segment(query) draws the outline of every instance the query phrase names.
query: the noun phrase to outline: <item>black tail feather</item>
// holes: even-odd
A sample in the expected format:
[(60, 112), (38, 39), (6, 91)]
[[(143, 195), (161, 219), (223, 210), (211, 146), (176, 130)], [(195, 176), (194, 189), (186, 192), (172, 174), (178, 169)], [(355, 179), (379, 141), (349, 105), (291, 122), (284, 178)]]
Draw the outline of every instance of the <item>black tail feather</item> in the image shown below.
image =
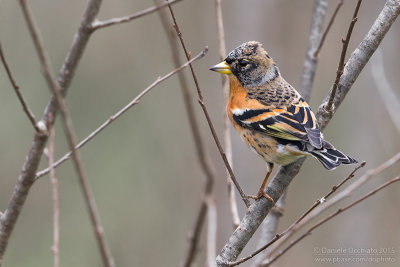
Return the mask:
[(357, 163), (357, 160), (354, 159), (335, 149), (324, 149), (320, 150), (315, 150), (310, 152), (311, 154), (321, 162), (326, 169), (331, 170), (335, 168), (341, 164), (350, 164)]

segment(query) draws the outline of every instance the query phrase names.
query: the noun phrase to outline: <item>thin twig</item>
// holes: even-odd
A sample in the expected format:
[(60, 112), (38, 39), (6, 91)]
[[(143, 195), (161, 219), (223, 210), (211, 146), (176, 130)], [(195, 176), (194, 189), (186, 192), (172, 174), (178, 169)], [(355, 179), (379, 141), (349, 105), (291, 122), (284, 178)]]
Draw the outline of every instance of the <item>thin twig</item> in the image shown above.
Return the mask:
[[(54, 267), (59, 267), (59, 213), (60, 215), (59, 207), (58, 184), (54, 168), (50, 167), (50, 175), (49, 173), (51, 184), (52, 190), (53, 212), (53, 247), (52, 245), (53, 257)], [(54, 161), (54, 127), (49, 129), (49, 137), (47, 153), (45, 152), (46, 158), (47, 156), (49, 166), (52, 166)]]
[[(178, 68), (174, 70), (162, 77), (158, 77), (154, 82), (145, 89), (138, 95), (129, 103), (115, 114), (108, 119), (95, 130), (79, 143), (75, 148), (77, 150), (81, 148), (109, 125), (115, 120), (132, 107), (138, 103), (139, 103), (140, 99), (152, 89), (159, 84), (172, 76), (186, 67), (191, 63), (203, 57), (207, 52), (206, 48), (195, 57)], [(70, 159), (72, 152), (70, 151), (54, 163), (52, 167), (55, 168), (64, 162)], [(50, 172), (50, 167), (37, 172), (35, 180), (36, 180)]]
[[(226, 114), (225, 107), (228, 101), (228, 96), (229, 92), (227, 76), (221, 74), (222, 87), (224, 103), (223, 107), (223, 125), (224, 147), (226, 156), (229, 163), (233, 169), (232, 152), (232, 145), (229, 124), (229, 119)], [(216, 17), (219, 45), (219, 51), (220, 61), (224, 60), (226, 53), (225, 37), (224, 30), (222, 12), (221, 4), (221, 0), (215, 0)], [(240, 222), (237, 204), (236, 199), (236, 194), (233, 188), (233, 184), (228, 171), (226, 171), (227, 179), (228, 196), (230, 209), (232, 220), (233, 229), (236, 229)]]
[(373, 190), (363, 196), (355, 201), (342, 208), (340, 208), (335, 212), (332, 213), (321, 220), (317, 223), (312, 226), (302, 235), (298, 238), (293, 241), (285, 248), (281, 251), (274, 257), (268, 262), (268, 265), (274, 262), (284, 254), (291, 248), (303, 239), (308, 236), (311, 235), (312, 231), (338, 215), (343, 212), (351, 208), (361, 202), (370, 197), (379, 191), (396, 182), (400, 181), (400, 176), (397, 176)]
[[(179, 72), (178, 77), (182, 92), (190, 126), (197, 154), (197, 158), (205, 175), (205, 183), (203, 191), (203, 194), (194, 225), (188, 235), (188, 246), (184, 261), (184, 264), (189, 264), (193, 261), (199, 239), (207, 214), (208, 205), (207, 200), (211, 198), (213, 188), (215, 179), (215, 171), (214, 167), (208, 159), (204, 144), (200, 134), (200, 128), (198, 124), (192, 100), (192, 96), (185, 76), (183, 72)], [(181, 61), (179, 54), (179, 50), (175, 32), (171, 27), (171, 26), (167, 12), (163, 9), (159, 9), (160, 18), (172, 51), (172, 56), (175, 66), (179, 66)]]
[(169, 4), (174, 4), (179, 2), (183, 0), (170, 0), (170, 2), (168, 3), (159, 4), (157, 5), (143, 10), (130, 15), (118, 18), (114, 18), (104, 21), (95, 20), (92, 24), (91, 29), (94, 30), (118, 24), (129, 22), (133, 20), (152, 13), (167, 6)]
[[(240, 194), (244, 203), (248, 207), (251, 205), (247, 197), (244, 193), (236, 179), (227, 159), (226, 155), (222, 147), (214, 128), (207, 109), (205, 105), (201, 90), (195, 73), (193, 68), (190, 63), (191, 74), (192, 72), (193, 79), (195, 83), (199, 99), (198, 100), (199, 103), (207, 120), (210, 129), (213, 136), (215, 142), (231, 177), (231, 178)], [(170, 12), (174, 22), (174, 27), (181, 42), (183, 49), (188, 60), (190, 59), (190, 55), (187, 49), (183, 39), (182, 34), (177, 23), (176, 18), (173, 11), (171, 6), (168, 5)]]
[(328, 198), (338, 189), (345, 183), (353, 177), (356, 171), (365, 166), (365, 161), (358, 166), (345, 178), (338, 184), (332, 187), (332, 189), (323, 197), (318, 200), (302, 215), (290, 226), (287, 229), (280, 233), (275, 235), (275, 237), (266, 244), (252, 253), (248, 256), (241, 259), (235, 262), (228, 264), (228, 266), (235, 266), (240, 264), (252, 258), (270, 246), (284, 236), (299, 223), (303, 220), (305, 216), (306, 216), (320, 204), (324, 202)]
[(21, 92), (19, 87), (16, 83), (13, 77), (10, 69), (6, 61), (2, 48), (1, 43), (0, 44), (0, 57), (5, 69), (11, 84), (15, 91), (24, 111), (31, 123), (37, 133), (41, 133), (42, 131), (37, 125), (35, 117), (32, 112), (29, 108)]
[[(48, 138), (47, 135), (39, 134), (35, 132), (29, 151), (26, 157), (7, 208), (2, 215), (0, 219), (0, 265), (1, 265), (8, 243), (10, 237), (31, 188), (35, 180), (35, 175)], [(98, 14), (102, 0), (89, 0), (84, 13), (78, 30), (73, 41), (71, 48), (68, 52), (58, 76), (57, 81), (63, 89), (63, 94), (66, 95), (70, 84), (74, 76), (76, 69), (91, 35), (90, 26), (92, 22)], [(53, 96), (48, 103), (43, 113), (42, 118), (38, 123), (44, 129), (51, 128), (55, 120), (59, 110), (56, 99)]]
[(340, 0), (326, 28), (323, 34), (318, 47), (314, 54), (314, 57), (318, 57), (320, 51), (323, 45), (327, 35), (329, 33), (331, 26), (332, 26), (335, 19), (341, 6), (343, 5), (343, 1), (345, 0)]
[(71, 148), (73, 162), (78, 176), (81, 188), (83, 192), (86, 203), (92, 224), (93, 229), (104, 266), (110, 267), (115, 266), (113, 258), (105, 238), (103, 228), (100, 220), (100, 216), (97, 209), (93, 194), (91, 191), (89, 183), (83, 167), (83, 164), (78, 151), (75, 148), (77, 143), (72, 121), (66, 106), (65, 100), (62, 94), (62, 90), (58, 83), (53, 80), (50, 67), (50, 61), (47, 56), (47, 54), (40, 36), (39, 29), (35, 24), (30, 10), (25, 0), (20, 0), (20, 2), (27, 24), (38, 54), (41, 63), (43, 74), (52, 92), (55, 96), (60, 109), (65, 133), (66, 133), (70, 150)]
[(309, 222), (315, 218), (324, 211), (346, 198), (351, 196), (353, 192), (359, 188), (373, 177), (377, 175), (392, 166), (396, 163), (400, 161), (400, 153), (398, 153), (377, 167), (369, 170), (363, 175), (358, 179), (349, 185), (340, 192), (334, 196), (322, 206), (315, 209), (293, 227), (281, 238), (269, 248), (271, 252), (275, 251), (287, 240), (295, 233), (305, 225)]
[(345, 63), (345, 59), (347, 50), (350, 40), (351, 35), (355, 24), (357, 20), (357, 16), (362, 0), (358, 0), (356, 7), (354, 11), (352, 19), (347, 32), (346, 39), (342, 40), (343, 45), (339, 63), (338, 68), (336, 74), (337, 74), (334, 82), (333, 86), (328, 103), (326, 107), (326, 111), (331, 112), (332, 112), (332, 107), (336, 92), (340, 79), (340, 78), (343, 73)]

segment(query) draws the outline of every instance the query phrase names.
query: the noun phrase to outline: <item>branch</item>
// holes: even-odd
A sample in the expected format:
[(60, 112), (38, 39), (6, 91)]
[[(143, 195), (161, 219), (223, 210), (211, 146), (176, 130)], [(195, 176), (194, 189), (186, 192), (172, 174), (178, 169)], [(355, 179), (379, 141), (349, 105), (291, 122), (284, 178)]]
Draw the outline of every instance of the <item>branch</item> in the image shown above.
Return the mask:
[(312, 231), (343, 212), (351, 208), (361, 202), (370, 197), (379, 191), (385, 188), (393, 183), (400, 181), (400, 176), (397, 176), (375, 189), (366, 194), (362, 197), (342, 208), (339, 208), (336, 212), (332, 213), (315, 224), (308, 229), (305, 233), (298, 238), (291, 242), (286, 248), (281, 251), (273, 258), (268, 262), (268, 265), (274, 262), (279, 258), (291, 248), (303, 239), (308, 236), (311, 235)]
[[(35, 175), (48, 137), (45, 135), (35, 133), (31, 146), (21, 171), (16, 185), (7, 208), (2, 215), (0, 219), (0, 266), (8, 243), (9, 238), (31, 187), (35, 179)], [(78, 31), (75, 37), (71, 48), (60, 71), (57, 82), (63, 90), (63, 94), (66, 95), (70, 83), (73, 77), (78, 63), (82, 55), (90, 36), (91, 32), (89, 27), (99, 11), (101, 0), (90, 0), (88, 4)], [(42, 120), (38, 123), (48, 130), (53, 125), (59, 109), (56, 100), (52, 97), (43, 113)]]
[(354, 26), (357, 20), (357, 16), (362, 0), (358, 0), (356, 7), (354, 11), (352, 20), (349, 26), (348, 31), (346, 37), (346, 39), (342, 40), (343, 45), (339, 63), (336, 76), (328, 103), (326, 107), (326, 109), (329, 113), (332, 109), (332, 106), (333, 102), (341, 75), (343, 74), (344, 64), (347, 49)]
[[(201, 58), (208, 52), (207, 48), (202, 51), (195, 57), (178, 68), (174, 70), (162, 77), (158, 77), (154, 82), (145, 89), (123, 108), (107, 120), (78, 144), (74, 149), (79, 149), (89, 142), (91, 140), (98, 134), (128, 110), (135, 105), (138, 104), (141, 98), (156, 86), (180, 71), (186, 67), (191, 63)], [(71, 151), (67, 153), (51, 166), (55, 168), (62, 164), (64, 162), (70, 159), (72, 153)], [(50, 167), (42, 170), (37, 173), (35, 180), (36, 180), (50, 172)]]
[(168, 4), (168, 2), (166, 2), (162, 4), (156, 4), (158, 5), (143, 10), (130, 15), (118, 18), (113, 18), (105, 21), (101, 21), (97, 20), (93, 21), (91, 28), (93, 31), (102, 28), (107, 27), (118, 24), (129, 22), (133, 20), (152, 13), (165, 7), (170, 4), (174, 4), (179, 2), (183, 0), (170, 0)]
[(13, 87), (21, 104), (24, 111), (31, 123), (37, 133), (41, 133), (42, 131), (37, 124), (36, 121), (35, 117), (29, 108), (20, 90), (13, 77), (10, 69), (6, 61), (2, 48), (1, 43), (0, 44), (0, 57), (7, 74), (11, 84)]
[(286, 231), (286, 234), (280, 238), (278, 242), (275, 243), (269, 248), (271, 252), (275, 251), (287, 240), (295, 233), (305, 225), (309, 222), (315, 218), (324, 211), (336, 204), (345, 198), (350, 197), (355, 190), (360, 188), (363, 184), (370, 180), (372, 177), (377, 175), (391, 166), (400, 161), (400, 153), (397, 154), (376, 168), (368, 171), (358, 179), (344, 189), (333, 197), (322, 206), (315, 209), (311, 212), (303, 219), (294, 226), (288, 231)]
[[(232, 180), (237, 188), (241, 196), (243, 201), (248, 208), (250, 203), (247, 197), (244, 193), (236, 179), (227, 159), (214, 128), (207, 109), (205, 105), (201, 90), (199, 86), (197, 78), (193, 68), (190, 63), (190, 67), (193, 79), (195, 83), (199, 99), (198, 100), (201, 107), (206, 118), (215, 142), (226, 166), (228, 170)], [(174, 27), (181, 42), (183, 49), (188, 60), (190, 59), (190, 55), (186, 48), (184, 41), (182, 37), (182, 34), (177, 23), (172, 7), (168, 5), (170, 12), (174, 22)]]
[(270, 238), (268, 243), (250, 255), (235, 262), (230, 263), (228, 266), (236, 266), (252, 258), (264, 250), (269, 247), (278, 240), (289, 232), (304, 219), (304, 217), (317, 207), (319, 205), (324, 202), (328, 198), (338, 189), (345, 183), (349, 180), (354, 177), (355, 172), (360, 168), (365, 166), (365, 162), (364, 162), (358, 166), (344, 179), (338, 184), (332, 187), (331, 191), (329, 192), (323, 197), (318, 200), (301, 216), (290, 226), (284, 231), (282, 233), (278, 234), (275, 235), (274, 238)]
[[(228, 101), (228, 96), (229, 92), (227, 76), (221, 74), (222, 87), (224, 102), (223, 119), (224, 147), (227, 159), (231, 167), (233, 162), (232, 159), (232, 146), (231, 137), (229, 129), (229, 118), (226, 116), (225, 107)], [(224, 60), (226, 53), (223, 20), (222, 15), (221, 0), (215, 0), (216, 17), (218, 34), (219, 45), (219, 49), (220, 61)], [(236, 199), (236, 194), (234, 189), (233, 191), (233, 184), (228, 171), (226, 171), (227, 175), (228, 194), (230, 209), (231, 214), (232, 218), (233, 229), (236, 229), (240, 222), (237, 204)]]
[(70, 115), (64, 98), (62, 94), (62, 90), (58, 83), (53, 80), (50, 67), (50, 61), (48, 57), (42, 41), (40, 37), (40, 33), (38, 28), (34, 22), (31, 12), (25, 0), (20, 0), (20, 2), (24, 15), (41, 63), (43, 74), (52, 92), (55, 97), (60, 110), (65, 133), (66, 133), (68, 144), (72, 152), (72, 157), (75, 169), (77, 173), (82, 191), (84, 196), (99, 250), (104, 266), (111, 267), (115, 265), (114, 261), (104, 235), (104, 231), (97, 208), (83, 165), (79, 152), (75, 149), (76, 143), (76, 136)]
[[(214, 167), (208, 159), (204, 144), (200, 134), (199, 127), (192, 101), (192, 97), (185, 74), (182, 71), (178, 76), (182, 92), (190, 126), (197, 154), (197, 158), (204, 173), (206, 178), (200, 205), (194, 225), (188, 235), (188, 246), (183, 265), (188, 266), (194, 260), (198, 245), (201, 233), (207, 213), (212, 214), (210, 210), (208, 210), (209, 206), (207, 200), (212, 198), (212, 192), (216, 175), (215, 174)], [(179, 53), (178, 43), (176, 37), (175, 32), (171, 27), (166, 10), (160, 8), (159, 13), (163, 27), (166, 33), (172, 52), (174, 64), (177, 66), (181, 64)], [(209, 257), (211, 253), (207, 253), (207, 257)], [(216, 250), (215, 248), (213, 254), (215, 254)]]
[[(343, 73), (338, 84), (333, 104), (334, 106), (334, 110), (337, 110), (338, 106), (342, 103), (349, 90), (375, 51), (378, 47), (391, 26), (398, 16), (400, 12), (400, 2), (397, 0), (388, 0), (367, 34), (359, 45), (351, 55), (344, 68)], [(332, 115), (327, 114), (325, 107), (328, 103), (330, 94), (324, 100), (318, 111), (317, 118), (319, 124), (323, 129), (332, 117)]]
[[(340, 105), (361, 71), (370, 58), (397, 17), (400, 12), (400, 2), (393, 0), (388, 0), (374, 24), (357, 49), (351, 55), (344, 69), (343, 75), (340, 80), (333, 108), (337, 109)], [(235, 260), (243, 249), (272, 207), (271, 203), (264, 198), (262, 198), (252, 204), (241, 222), (239, 226), (231, 236), (218, 256), (216, 261), (218, 266), (227, 266), (227, 263)], [(293, 178), (298, 172), (301, 165), (305, 159), (303, 158), (291, 164), (280, 168), (277, 174), (266, 189), (266, 193), (276, 201), (286, 189)], [(321, 107), (317, 114), (322, 130), (328, 124), (333, 115), (328, 113), (322, 114)], [(329, 94), (325, 99), (329, 98)]]

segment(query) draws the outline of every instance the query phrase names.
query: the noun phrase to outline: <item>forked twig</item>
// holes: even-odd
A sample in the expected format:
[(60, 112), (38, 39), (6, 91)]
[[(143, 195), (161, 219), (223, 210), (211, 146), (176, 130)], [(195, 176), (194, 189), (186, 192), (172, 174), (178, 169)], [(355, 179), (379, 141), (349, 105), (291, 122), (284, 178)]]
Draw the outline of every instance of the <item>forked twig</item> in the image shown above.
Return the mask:
[[(236, 179), (231, 167), (230, 166), (225, 153), (222, 147), (213, 125), (207, 109), (205, 105), (201, 90), (198, 82), (197, 77), (191, 64), (189, 64), (193, 78), (195, 83), (199, 99), (197, 99), (202, 109), (207, 121), (215, 142), (217, 146), (221, 156), (228, 170), (232, 180), (233, 181), (241, 196), (243, 201), (248, 208), (250, 203), (247, 197), (244, 193)], [(181, 43), (186, 56), (189, 61), (190, 55), (187, 49), (183, 39), (182, 34), (177, 23), (176, 18), (171, 6), (168, 5), (172, 18), (174, 22), (174, 27), (176, 31)]]
[(338, 85), (341, 77), (343, 73), (345, 63), (345, 59), (347, 50), (350, 40), (351, 35), (355, 24), (357, 20), (357, 16), (362, 0), (358, 0), (356, 7), (354, 11), (351, 23), (350, 23), (346, 37), (346, 39), (342, 40), (343, 45), (339, 63), (338, 68), (336, 74), (337, 74), (334, 82), (333, 86), (328, 103), (326, 107), (326, 111), (331, 112), (332, 112), (332, 107)]
[[(186, 67), (191, 63), (203, 57), (206, 54), (207, 50), (206, 48), (195, 57), (178, 68), (174, 70), (162, 77), (157, 78), (152, 84), (145, 89), (138, 95), (129, 103), (97, 128), (97, 129), (90, 134), (77, 145), (74, 149), (79, 149), (91, 140), (115, 120), (128, 110), (139, 102), (141, 98), (156, 86), (165, 80), (172, 76)], [(52, 167), (55, 168), (70, 158), (72, 153), (71, 151), (67, 153), (53, 164)], [(50, 167), (46, 168), (41, 171), (37, 172), (35, 180), (36, 180), (50, 172)]]
[(130, 15), (118, 18), (113, 18), (108, 20), (102, 21), (96, 20), (92, 23), (91, 28), (93, 31), (102, 28), (107, 27), (118, 24), (129, 22), (133, 20), (152, 13), (155, 12), (160, 9), (165, 7), (170, 4), (174, 4), (183, 0), (170, 0), (170, 2), (168, 3), (159, 4), (157, 5), (143, 10)]

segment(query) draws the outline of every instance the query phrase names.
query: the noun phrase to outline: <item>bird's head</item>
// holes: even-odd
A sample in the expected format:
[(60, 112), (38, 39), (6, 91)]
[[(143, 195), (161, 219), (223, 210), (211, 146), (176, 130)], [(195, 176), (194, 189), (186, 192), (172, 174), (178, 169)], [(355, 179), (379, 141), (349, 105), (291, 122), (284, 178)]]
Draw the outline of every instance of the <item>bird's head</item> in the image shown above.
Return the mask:
[(268, 54), (259, 42), (253, 41), (249, 41), (239, 46), (229, 53), (224, 61), (210, 68), (212, 70), (223, 74), (234, 75), (243, 87), (251, 87), (258, 86), (275, 79), (280, 75), (279, 70), (274, 61)]

